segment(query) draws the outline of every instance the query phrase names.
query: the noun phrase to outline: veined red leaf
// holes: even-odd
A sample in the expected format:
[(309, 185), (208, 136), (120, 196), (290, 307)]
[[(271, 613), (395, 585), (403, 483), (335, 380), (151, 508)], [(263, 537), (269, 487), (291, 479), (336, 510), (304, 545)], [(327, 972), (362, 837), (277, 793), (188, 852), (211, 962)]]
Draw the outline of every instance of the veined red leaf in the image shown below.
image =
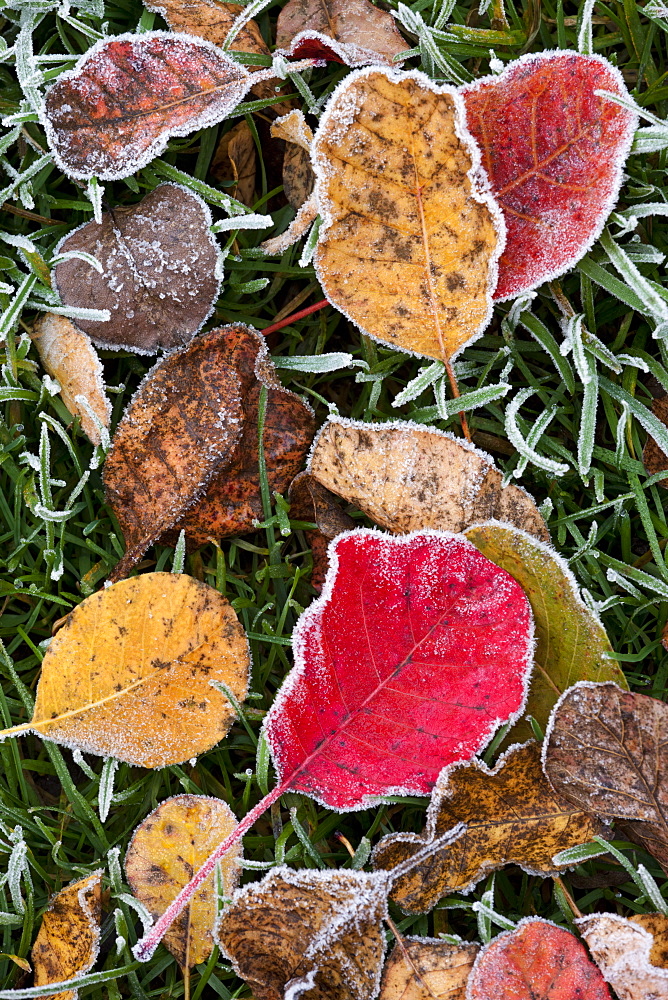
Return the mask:
[(623, 168), (637, 125), (637, 115), (595, 92), (606, 91), (630, 99), (620, 72), (602, 57), (571, 52), (549, 51), (522, 56), (498, 76), (488, 76), (462, 88), (469, 129), (480, 146), (483, 165), (490, 179), (492, 192), (503, 211), (507, 232), (505, 248), (499, 260), (499, 275), (494, 300), (507, 300), (565, 272), (592, 247), (617, 199)]
[(165, 931), (234, 840), (243, 835), (268, 806), (288, 790), (299, 791), (336, 810), (366, 809), (377, 797), (392, 794), (428, 794), (443, 766), (470, 758), (487, 743), (498, 726), (524, 709), (533, 650), (531, 611), (523, 590), (510, 575), (489, 561), (461, 535), (427, 530), (404, 536), (388, 536), (374, 529), (359, 529), (339, 535), (329, 547), (330, 566), (322, 596), (300, 618), (294, 634), (295, 664), (263, 724), (278, 776), (277, 786), (241, 821), (233, 837), (225, 839), (134, 952), (146, 961)]

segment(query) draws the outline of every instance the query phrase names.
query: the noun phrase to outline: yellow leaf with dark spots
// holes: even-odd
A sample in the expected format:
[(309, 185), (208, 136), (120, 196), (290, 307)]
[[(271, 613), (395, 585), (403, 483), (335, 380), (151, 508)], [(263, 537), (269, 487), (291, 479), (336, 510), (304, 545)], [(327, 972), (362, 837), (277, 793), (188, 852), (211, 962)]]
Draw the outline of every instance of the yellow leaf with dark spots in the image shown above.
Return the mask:
[[(44, 914), (31, 954), (34, 971), (34, 986), (40, 986), (62, 982), (81, 976), (92, 968), (99, 951), (101, 904), (101, 881), (102, 871), (98, 870), (91, 875), (63, 889), (52, 899), (48, 909)], [(54, 994), (49, 994), (44, 1000), (76, 1000), (78, 990), (67, 990)]]

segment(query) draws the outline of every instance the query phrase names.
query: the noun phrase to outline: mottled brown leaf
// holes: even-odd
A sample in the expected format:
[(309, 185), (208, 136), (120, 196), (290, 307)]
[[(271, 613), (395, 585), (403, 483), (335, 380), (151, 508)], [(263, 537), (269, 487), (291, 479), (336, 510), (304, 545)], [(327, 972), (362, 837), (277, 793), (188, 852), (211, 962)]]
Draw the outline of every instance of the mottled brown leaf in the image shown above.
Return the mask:
[[(650, 476), (668, 469), (668, 456), (661, 450), (656, 442), (652, 437), (648, 436), (642, 455), (643, 463)], [(664, 425), (668, 426), (668, 396), (652, 400), (652, 412)], [(668, 488), (668, 477), (658, 481), (658, 485)]]
[[(509, 864), (516, 864), (531, 874), (545, 876), (557, 874), (565, 869), (553, 865), (552, 856), (558, 852), (585, 842), (604, 832), (603, 824), (553, 791), (541, 770), (540, 747), (532, 741), (510, 749), (491, 770), (478, 759), (445, 769), (434, 788), (423, 835), (405, 833), (391, 834), (383, 838), (374, 849), (373, 859), (375, 868), (393, 869), (401, 863), (406, 871), (393, 883), (392, 898), (407, 912), (423, 912), (432, 908), (443, 895), (452, 892), (467, 892), (488, 873)], [(452, 829), (459, 823), (466, 823), (466, 830), (458, 839), (452, 840)]]
[(443, 940), (408, 936), (403, 938), (408, 960), (402, 948), (396, 944), (384, 967), (380, 994), (378, 1000), (466, 1000), (466, 984), (480, 946), (475, 943), (451, 944)]
[(308, 1000), (371, 1000), (377, 993), (385, 945), (381, 922), (386, 914), (387, 884), (382, 876), (355, 871), (297, 871), (282, 866), (273, 870), (260, 881), (246, 886), (236, 894), (230, 906), (224, 910), (216, 929), (216, 937), (225, 955), (231, 960), (237, 974), (247, 982), (257, 1000), (282, 1000), (286, 995), (304, 997)]
[(216, 149), (210, 170), (211, 175), (220, 182), (235, 181), (234, 186), (226, 188), (230, 195), (250, 207), (255, 203), (255, 192), (256, 166), (257, 161), (255, 141), (247, 123), (244, 119), (223, 136)]
[[(652, 932), (640, 924), (613, 913), (600, 913), (579, 918), (575, 922), (587, 944), (594, 960), (601, 970), (605, 979), (613, 988), (619, 1000), (664, 1000), (668, 995), (668, 965), (658, 966), (652, 959), (654, 940)], [(661, 921), (664, 936), (668, 927), (668, 918), (662, 914), (648, 914), (653, 921)]]
[[(101, 869), (91, 875), (66, 887), (53, 897), (45, 913), (31, 952), (31, 958), (34, 970), (34, 986), (40, 986), (76, 978), (91, 969), (99, 953), (101, 905)], [(76, 1000), (79, 990), (68, 990), (46, 996), (44, 1000)]]
[(138, 203), (129, 207), (117, 206), (112, 213), (103, 213), (101, 224), (91, 221), (70, 233), (57, 247), (58, 252), (83, 251), (93, 255), (104, 269), (101, 274), (85, 260), (73, 258), (58, 264), (54, 270), (55, 283), (63, 301), (67, 306), (104, 308), (110, 310), (111, 318), (108, 322), (77, 319), (77, 325), (102, 347), (123, 348), (144, 354), (155, 354), (159, 348), (171, 349), (187, 343), (202, 326), (211, 313), (220, 290), (222, 274), (216, 242), (209, 229), (212, 223), (211, 213), (202, 199), (176, 184), (166, 183), (158, 186)]
[(278, 15), (276, 38), (277, 47), (284, 50), (287, 55), (305, 58), (329, 59), (352, 67), (383, 64), (394, 65), (394, 57), (406, 51), (409, 47), (399, 33), (390, 14), (374, 6), (367, 0), (289, 0)]
[(357, 523), (341, 509), (334, 496), (308, 472), (303, 472), (296, 477), (290, 486), (288, 496), (291, 506), (290, 515), (293, 520), (312, 521), (318, 525), (318, 530), (306, 530), (305, 536), (312, 553), (313, 565), (310, 582), (316, 591), (321, 592), (329, 566), (328, 549), (328, 542), (342, 532), (354, 529)]
[(295, 209), (299, 209), (309, 198), (313, 190), (315, 178), (311, 164), (311, 150), (313, 139), (313, 134), (302, 112), (296, 109), (273, 122), (271, 129), (271, 137), (285, 139), (286, 146), (283, 164), (283, 182), (285, 196)]

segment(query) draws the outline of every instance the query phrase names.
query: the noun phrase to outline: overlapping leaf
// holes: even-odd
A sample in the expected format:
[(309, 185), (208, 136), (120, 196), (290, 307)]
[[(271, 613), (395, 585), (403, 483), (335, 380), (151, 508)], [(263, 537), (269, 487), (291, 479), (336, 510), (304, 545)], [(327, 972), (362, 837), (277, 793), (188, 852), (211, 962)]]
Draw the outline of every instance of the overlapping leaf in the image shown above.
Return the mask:
[(230, 195), (249, 207), (254, 204), (257, 163), (255, 141), (247, 123), (244, 119), (223, 136), (218, 145), (209, 172), (220, 182), (234, 182), (232, 188), (226, 183)]
[[(68, 886), (55, 895), (45, 913), (31, 952), (34, 974), (34, 986), (42, 986), (76, 978), (91, 969), (97, 958), (100, 946), (101, 884), (102, 870), (97, 870), (87, 877)], [(75, 989), (47, 995), (46, 1000), (76, 1000), (79, 991)]]
[(474, 943), (452, 944), (443, 940), (410, 936), (403, 938), (403, 949), (398, 943), (388, 958), (384, 968), (379, 1000), (466, 1000), (466, 984), (480, 946)]
[[(659, 447), (653, 437), (648, 436), (643, 452), (642, 459), (648, 474), (652, 476), (668, 468), (668, 456)], [(652, 400), (652, 412), (664, 425), (668, 426), (668, 396)], [(658, 485), (668, 488), (668, 477), (659, 481)]]
[[(654, 935), (641, 924), (614, 913), (599, 913), (579, 918), (576, 923), (605, 979), (613, 988), (619, 1000), (660, 1000), (668, 995), (668, 964), (654, 961)], [(662, 926), (664, 937), (668, 929), (668, 918), (662, 914), (647, 914), (653, 922)]]
[(289, 0), (278, 15), (275, 44), (288, 55), (303, 58), (329, 59), (353, 67), (384, 64), (393, 66), (395, 57), (406, 51), (408, 47), (398, 31), (390, 14), (374, 6), (366, 0)]

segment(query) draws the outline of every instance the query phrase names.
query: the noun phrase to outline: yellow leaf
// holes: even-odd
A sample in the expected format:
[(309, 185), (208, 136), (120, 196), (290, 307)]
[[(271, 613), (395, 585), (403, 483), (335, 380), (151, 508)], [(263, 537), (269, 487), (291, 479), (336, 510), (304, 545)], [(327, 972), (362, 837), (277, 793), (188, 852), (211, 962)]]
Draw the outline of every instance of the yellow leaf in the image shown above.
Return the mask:
[[(65, 888), (54, 897), (45, 913), (31, 954), (34, 970), (34, 985), (39, 986), (66, 981), (82, 975), (91, 969), (99, 952), (101, 904), (101, 869), (91, 875)], [(78, 990), (68, 990), (55, 994), (50, 994), (44, 1000), (76, 1000)]]

